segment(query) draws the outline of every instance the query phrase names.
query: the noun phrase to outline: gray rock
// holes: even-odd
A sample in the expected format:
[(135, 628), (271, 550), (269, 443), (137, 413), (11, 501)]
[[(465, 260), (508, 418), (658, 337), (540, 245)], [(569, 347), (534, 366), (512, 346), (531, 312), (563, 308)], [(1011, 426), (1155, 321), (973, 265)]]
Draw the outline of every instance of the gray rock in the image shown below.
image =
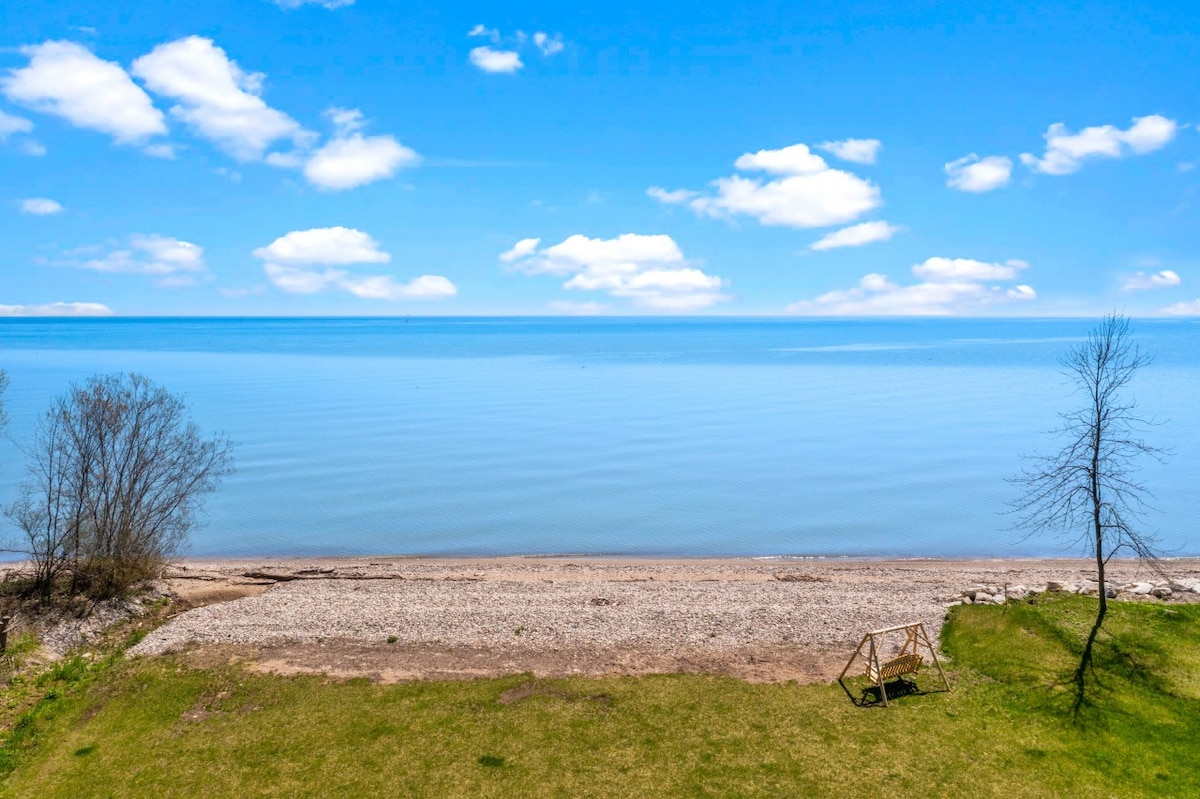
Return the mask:
[(1163, 599), (1171, 597), (1173, 592), (1169, 587), (1163, 586), (1159, 586), (1152, 589), (1150, 594), (1158, 598), (1163, 598)]
[(992, 603), (995, 601), (993, 596), (983, 591), (977, 591), (972, 598), (975, 604), (985, 604)]
[(1149, 595), (1153, 589), (1153, 587), (1150, 583), (1140, 582), (1135, 584), (1127, 590), (1136, 595)]

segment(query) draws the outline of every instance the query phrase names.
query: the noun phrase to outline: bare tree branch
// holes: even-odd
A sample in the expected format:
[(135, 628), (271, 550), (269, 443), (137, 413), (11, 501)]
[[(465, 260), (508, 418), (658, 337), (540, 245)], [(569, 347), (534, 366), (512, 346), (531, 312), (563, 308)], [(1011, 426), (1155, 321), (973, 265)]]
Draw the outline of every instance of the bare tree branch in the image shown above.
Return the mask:
[(1146, 443), (1140, 434), (1154, 423), (1136, 414), (1136, 403), (1124, 399), (1122, 393), (1138, 372), (1152, 361), (1132, 341), (1128, 318), (1111, 313), (1091, 332), (1087, 340), (1070, 350), (1061, 362), (1064, 374), (1074, 383), (1074, 394), (1084, 398), (1078, 408), (1060, 414), (1061, 426), (1053, 433), (1064, 442), (1057, 453), (1030, 457), (1031, 465), (1010, 481), (1022, 489), (1022, 496), (1010, 506), (1018, 518), (1017, 526), (1030, 530), (1030, 535), (1054, 532), (1069, 538), (1074, 545), (1084, 544), (1096, 561), (1099, 601), (1097, 615), (1075, 674), (1077, 711), (1083, 706), (1085, 678), (1092, 663), (1093, 646), (1107, 611), (1105, 568), (1109, 559), (1120, 550), (1130, 551), (1161, 573), (1154, 537), (1137, 526), (1148, 508), (1149, 491), (1137, 476), (1139, 462), (1148, 457), (1162, 461), (1165, 451)]
[(29, 449), (28, 477), (17, 500), (4, 511), (24, 533), (27, 552), (35, 563), (35, 587), (45, 599), (64, 576), (70, 574), (72, 591), (84, 590), (95, 596), (115, 595), (148, 576), (177, 551), (193, 525), (206, 497), (232, 469), (231, 444), (223, 438), (204, 439), (197, 426), (188, 420), (185, 402), (139, 374), (97, 376), (58, 399), (37, 427)]

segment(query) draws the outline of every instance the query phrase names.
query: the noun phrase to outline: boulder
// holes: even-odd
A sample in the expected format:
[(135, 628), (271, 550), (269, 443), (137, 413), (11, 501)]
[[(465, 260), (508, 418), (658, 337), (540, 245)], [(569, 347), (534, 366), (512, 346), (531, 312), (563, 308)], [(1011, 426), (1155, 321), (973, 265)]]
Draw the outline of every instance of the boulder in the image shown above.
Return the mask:
[(1135, 595), (1149, 595), (1154, 587), (1149, 583), (1143, 582), (1139, 582), (1132, 585), (1128, 590)]
[(992, 603), (995, 601), (993, 596), (983, 591), (976, 591), (972, 597), (971, 597), (975, 604), (985, 604)]
[(1173, 592), (1172, 592), (1171, 588), (1164, 586), (1157, 586), (1152, 589), (1150, 593), (1153, 596), (1164, 599), (1171, 597)]

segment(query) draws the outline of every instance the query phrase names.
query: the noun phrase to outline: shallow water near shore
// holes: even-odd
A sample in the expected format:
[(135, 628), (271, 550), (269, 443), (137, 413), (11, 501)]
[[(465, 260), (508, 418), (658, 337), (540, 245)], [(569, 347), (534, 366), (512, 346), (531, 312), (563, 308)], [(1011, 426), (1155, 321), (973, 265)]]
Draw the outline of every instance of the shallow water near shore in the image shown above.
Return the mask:
[[(1016, 490), (1004, 480), (1020, 470), (1022, 454), (1052, 450), (1056, 414), (1074, 403), (1056, 360), (1093, 325), (1092, 320), (424, 319), (140, 319), (0, 321), (0, 367), (9, 373), (10, 435), (22, 442), (53, 397), (94, 373), (135, 370), (186, 396), (202, 429), (223, 431), (236, 442), (237, 472), (209, 499), (205, 525), (193, 533), (190, 554), (201, 556), (400, 554), (488, 555), (558, 553), (685, 556), (824, 555), (928, 557), (1045, 556), (1077, 553), (1055, 538), (1024, 539), (1003, 511)], [(1166, 465), (1147, 463), (1142, 476), (1156, 496), (1145, 528), (1158, 531), (1165, 555), (1199, 555), (1200, 425), (1194, 414), (1200, 388), (1200, 324), (1190, 320), (1134, 322), (1138, 344), (1156, 360), (1139, 375), (1133, 391), (1146, 415), (1163, 421), (1148, 437), (1173, 451)], [(22, 457), (13, 442), (2, 443), (0, 501), (10, 502), (22, 475)]]

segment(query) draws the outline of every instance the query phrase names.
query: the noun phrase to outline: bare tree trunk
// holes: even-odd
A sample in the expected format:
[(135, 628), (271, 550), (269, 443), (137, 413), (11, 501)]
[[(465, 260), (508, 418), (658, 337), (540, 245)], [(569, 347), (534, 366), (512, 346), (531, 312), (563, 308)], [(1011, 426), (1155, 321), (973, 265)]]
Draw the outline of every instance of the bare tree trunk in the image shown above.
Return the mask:
[(1098, 391), (1093, 393), (1094, 411), (1091, 440), (1090, 494), (1094, 553), (1097, 566), (1098, 596), (1099, 601), (1096, 619), (1087, 639), (1074, 678), (1076, 689), (1073, 713), (1078, 715), (1084, 703), (1086, 676), (1093, 664), (1093, 648), (1107, 611), (1107, 600), (1105, 578), (1105, 554), (1102, 513), (1103, 506), (1100, 482), (1100, 455), (1105, 427), (1103, 401)]
[(1155, 566), (1155, 537), (1137, 529), (1137, 522), (1146, 508), (1147, 487), (1137, 479), (1135, 460), (1145, 455), (1162, 462), (1164, 451), (1145, 443), (1140, 434), (1155, 423), (1136, 414), (1136, 403), (1120, 396), (1139, 369), (1151, 362), (1133, 343), (1127, 318), (1111, 313), (1089, 335), (1087, 340), (1071, 349), (1061, 362), (1076, 391), (1091, 403), (1059, 415), (1064, 424), (1055, 432), (1064, 441), (1057, 454), (1034, 457), (1035, 468), (1026, 468), (1014, 482), (1026, 490), (1023, 498), (1013, 503), (1013, 509), (1022, 515), (1018, 525), (1036, 531), (1056, 531), (1070, 535), (1079, 530), (1078, 544), (1088, 543), (1094, 554), (1099, 591), (1097, 615), (1074, 673), (1076, 716), (1083, 707), (1088, 676), (1095, 674), (1094, 661), (1095, 645), (1107, 613), (1106, 561), (1125, 546), (1143, 561)]
[(1086, 674), (1092, 665), (1094, 644), (1103, 623), (1107, 610), (1107, 599), (1105, 581), (1105, 561), (1102, 550), (1101, 527), (1098, 510), (1095, 515), (1096, 535), (1096, 559), (1099, 584), (1099, 601), (1097, 615), (1087, 640), (1078, 666), (1074, 676), (1076, 694), (1072, 712), (1077, 716), (1085, 700), (1085, 682)]

